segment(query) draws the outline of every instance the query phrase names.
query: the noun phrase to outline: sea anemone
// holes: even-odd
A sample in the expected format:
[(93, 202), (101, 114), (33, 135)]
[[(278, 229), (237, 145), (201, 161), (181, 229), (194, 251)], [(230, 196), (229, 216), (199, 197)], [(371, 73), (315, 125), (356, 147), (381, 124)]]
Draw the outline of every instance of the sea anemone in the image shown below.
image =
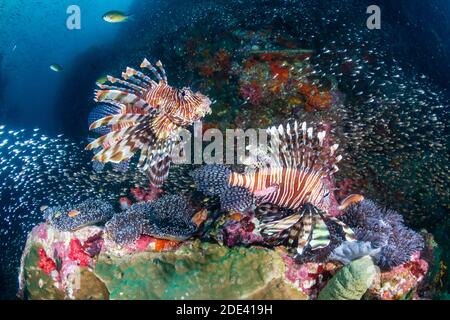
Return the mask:
[(73, 231), (81, 228), (85, 226), (103, 223), (109, 220), (114, 214), (113, 207), (108, 203), (99, 199), (89, 199), (74, 205), (66, 205), (58, 207), (51, 207), (46, 209), (44, 213), (47, 217), (50, 225), (61, 231)]
[(421, 251), (424, 245), (424, 240), (419, 234), (405, 226), (403, 217), (395, 211), (387, 209), (383, 209), (370, 200), (364, 200), (356, 204), (352, 205), (340, 216), (341, 220), (349, 226), (355, 232), (356, 238), (360, 241), (370, 242), (374, 249), (381, 248), (378, 254), (374, 256), (375, 262), (383, 269), (389, 269), (402, 264), (410, 260), (414, 253)]
[(142, 202), (134, 204), (126, 211), (116, 214), (106, 225), (106, 234), (115, 242), (122, 245), (134, 242), (143, 234), (152, 236), (160, 239), (175, 240), (179, 241), (188, 239), (196, 231), (197, 227), (191, 219), (195, 212), (186, 199), (180, 195), (167, 195), (152, 202)]
[(331, 254), (328, 258), (328, 260), (340, 261), (342, 264), (346, 265), (353, 261), (368, 255), (372, 257), (378, 254), (381, 250), (381, 248), (373, 249), (371, 242), (359, 241), (344, 241), (339, 247), (335, 248)]
[(147, 217), (149, 223), (145, 224), (144, 233), (161, 239), (176, 240), (184, 240), (190, 237), (195, 231), (197, 227), (192, 220), (195, 210), (191, 207), (186, 198), (180, 195), (167, 195), (151, 203)]
[(105, 226), (106, 228), (106, 235), (116, 243), (120, 245), (123, 245), (131, 243), (137, 240), (143, 232), (143, 225), (145, 221), (145, 215), (141, 213), (137, 213), (131, 210), (135, 205), (128, 210), (114, 215), (111, 220), (108, 221)]

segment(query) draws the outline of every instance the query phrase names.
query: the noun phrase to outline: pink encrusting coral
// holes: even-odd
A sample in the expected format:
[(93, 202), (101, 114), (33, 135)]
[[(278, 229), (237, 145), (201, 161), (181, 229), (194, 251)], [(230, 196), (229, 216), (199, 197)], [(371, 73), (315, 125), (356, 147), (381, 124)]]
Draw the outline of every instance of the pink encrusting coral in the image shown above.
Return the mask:
[[(410, 261), (394, 268), (387, 272), (381, 273), (379, 283), (376, 283), (370, 291), (373, 294), (379, 298), (385, 300), (395, 300), (405, 298), (407, 294), (414, 293), (413, 291), (425, 277), (428, 271), (428, 263), (424, 260), (420, 258), (420, 254), (416, 253)], [(417, 298), (413, 296), (412, 298)]]
[(141, 237), (135, 241), (136, 249), (139, 251), (143, 251), (147, 249), (151, 243), (155, 242), (156, 240), (156, 239), (150, 236), (146, 235), (141, 235)]
[[(243, 215), (241, 213), (239, 219), (231, 219), (224, 225), (223, 234), (224, 243), (228, 246), (242, 245), (246, 245), (263, 242), (263, 237), (255, 232), (255, 225), (253, 221), (253, 216), (249, 215)], [(233, 215), (238, 215), (238, 212)]]
[(327, 283), (330, 278), (336, 273), (337, 265), (330, 263), (309, 263), (299, 264), (293, 259), (286, 254), (283, 258), (286, 268), (286, 278), (291, 281), (293, 285), (299, 289), (307, 296), (311, 299), (315, 299), (321, 290)]
[(88, 266), (90, 262), (90, 258), (88, 254), (83, 250), (83, 247), (79, 239), (72, 239), (70, 242), (69, 247), (69, 251), (68, 256), (72, 261), (76, 261), (80, 266)]
[(146, 201), (154, 201), (159, 198), (163, 191), (162, 190), (151, 185), (148, 189), (146, 189), (138, 187), (134, 188), (130, 188), (130, 191), (135, 200), (135, 201), (139, 202)]
[(38, 267), (43, 270), (46, 274), (50, 274), (53, 270), (56, 270), (56, 264), (52, 259), (48, 257), (44, 249), (43, 248), (39, 248), (38, 252), (39, 256), (39, 262)]

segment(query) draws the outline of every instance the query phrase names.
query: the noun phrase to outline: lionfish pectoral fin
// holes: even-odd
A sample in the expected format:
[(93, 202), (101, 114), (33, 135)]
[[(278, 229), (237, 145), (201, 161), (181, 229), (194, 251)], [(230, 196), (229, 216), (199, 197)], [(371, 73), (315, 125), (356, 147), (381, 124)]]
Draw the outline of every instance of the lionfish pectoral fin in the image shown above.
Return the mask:
[(262, 236), (267, 237), (276, 237), (292, 227), (298, 222), (300, 218), (300, 214), (293, 214), (282, 219), (274, 221), (263, 222), (258, 226), (258, 230)]
[(302, 255), (304, 251), (310, 240), (312, 232), (312, 223), (313, 223), (311, 215), (303, 215), (302, 219), (292, 227), (289, 236), (288, 244), (291, 248), (291, 251), (297, 255)]
[(248, 209), (254, 202), (254, 198), (252, 194), (245, 188), (241, 187), (232, 187), (228, 186), (220, 195), (220, 202), (222, 210), (227, 210), (225, 211), (233, 210), (240, 211)]
[(344, 233), (346, 241), (356, 241), (356, 236), (352, 229), (342, 221), (332, 216), (328, 216), (327, 218), (341, 227)]
[(312, 233), (312, 237), (310, 242), (311, 250), (315, 250), (324, 248), (328, 246), (329, 245), (331, 241), (330, 237), (330, 233), (327, 226), (322, 218), (318, 215), (317, 215), (315, 216), (314, 217), (314, 225)]
[(150, 182), (154, 187), (158, 188), (162, 186), (167, 179), (169, 174), (169, 171), (171, 163), (171, 159), (169, 155), (166, 155), (163, 159), (159, 161), (152, 166), (149, 166), (146, 171), (147, 176)]

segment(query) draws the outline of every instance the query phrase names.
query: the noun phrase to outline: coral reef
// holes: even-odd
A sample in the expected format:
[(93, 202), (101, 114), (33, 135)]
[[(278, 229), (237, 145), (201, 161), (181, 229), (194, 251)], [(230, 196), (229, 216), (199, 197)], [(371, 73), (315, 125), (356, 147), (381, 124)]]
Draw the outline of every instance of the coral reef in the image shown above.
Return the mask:
[[(272, 285), (275, 279), (284, 280), (284, 265), (281, 257), (271, 250), (254, 248), (228, 248), (213, 244), (193, 242), (185, 244), (176, 251), (164, 253), (144, 252), (135, 255), (131, 258), (119, 258), (108, 254), (100, 255), (95, 270), (96, 275), (102, 279), (108, 288), (112, 299), (230, 299), (249, 298), (255, 295), (262, 296), (262, 291), (271, 292), (272, 297), (285, 297), (301, 299), (305, 297), (297, 290), (286, 290), (278, 291), (280, 287)], [(290, 288), (285, 283), (283, 287)]]
[[(439, 265), (437, 247), (428, 241), (424, 259), (417, 254), (409, 261), (387, 272), (376, 272), (371, 257), (365, 256), (353, 261), (343, 267), (338, 261), (300, 263), (288, 255), (285, 246), (270, 248), (253, 245), (246, 247), (237, 245), (229, 246), (197, 240), (179, 241), (160, 239), (147, 235), (141, 235), (132, 243), (120, 245), (108, 238), (103, 227), (87, 226), (72, 232), (59, 231), (48, 223), (43, 223), (36, 226), (29, 235), (23, 256), (20, 275), (21, 297), (32, 299), (315, 299), (404, 299), (416, 299), (438, 293), (434, 278), (426, 277), (428, 265)], [(224, 220), (240, 221), (245, 217), (240, 213), (235, 213)]]
[(409, 261), (414, 254), (422, 250), (424, 243), (423, 238), (417, 233), (404, 225), (403, 217), (394, 211), (387, 209), (383, 209), (370, 200), (365, 200), (352, 205), (340, 216), (341, 220), (348, 224), (354, 231), (358, 240), (363, 241), (370, 242), (374, 248), (382, 248), (375, 258), (376, 264), (385, 270), (398, 266)]
[(367, 295), (368, 298), (376, 299), (391, 300), (406, 299), (408, 298), (413, 299), (417, 298), (415, 291), (419, 284), (424, 278), (428, 270), (428, 263), (422, 259), (420, 259), (417, 253), (409, 262), (395, 267), (389, 271), (382, 273), (377, 281), (370, 289)]

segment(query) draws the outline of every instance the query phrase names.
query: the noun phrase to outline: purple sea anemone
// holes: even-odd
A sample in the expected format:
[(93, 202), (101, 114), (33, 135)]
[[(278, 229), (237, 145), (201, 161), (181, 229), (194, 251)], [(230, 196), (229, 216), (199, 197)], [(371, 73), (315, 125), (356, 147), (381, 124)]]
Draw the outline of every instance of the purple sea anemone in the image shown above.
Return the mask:
[(180, 195), (166, 195), (152, 202), (140, 202), (132, 205), (130, 208), (123, 212), (115, 214), (111, 220), (106, 223), (106, 234), (115, 242), (122, 245), (131, 243), (135, 241), (143, 234), (152, 236), (156, 238), (167, 239), (185, 240), (193, 235), (196, 230), (196, 225), (190, 220), (195, 212), (186, 199)]
[(424, 245), (424, 240), (418, 233), (406, 227), (402, 216), (393, 210), (383, 209), (370, 200), (364, 200), (349, 207), (340, 218), (344, 222), (354, 231), (356, 236), (359, 241), (371, 242), (373, 248), (382, 248), (374, 258), (376, 263), (383, 269), (389, 269), (402, 264), (410, 260), (413, 254), (421, 250)]

